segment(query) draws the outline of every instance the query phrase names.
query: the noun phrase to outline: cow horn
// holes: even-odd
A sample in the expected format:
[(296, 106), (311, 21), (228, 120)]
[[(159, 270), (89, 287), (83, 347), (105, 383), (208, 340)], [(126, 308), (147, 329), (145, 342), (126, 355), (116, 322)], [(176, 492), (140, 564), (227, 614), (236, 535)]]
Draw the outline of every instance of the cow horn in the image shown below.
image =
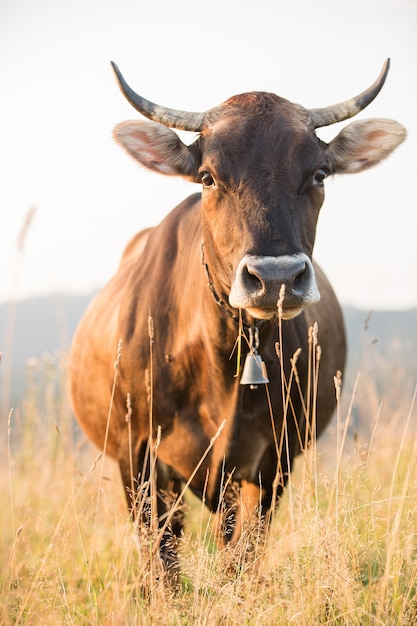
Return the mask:
[(203, 129), (205, 117), (205, 113), (189, 112), (166, 108), (149, 101), (134, 92), (126, 82), (115, 62), (111, 62), (112, 67), (116, 76), (120, 89), (126, 98), (135, 109), (149, 119), (162, 124), (168, 127), (188, 131), (198, 132)]
[(384, 84), (390, 65), (389, 57), (384, 63), (382, 70), (376, 81), (366, 90), (357, 96), (348, 100), (329, 107), (314, 109), (310, 110), (313, 127), (317, 128), (325, 126), (351, 118), (362, 110), (371, 103), (378, 94)]

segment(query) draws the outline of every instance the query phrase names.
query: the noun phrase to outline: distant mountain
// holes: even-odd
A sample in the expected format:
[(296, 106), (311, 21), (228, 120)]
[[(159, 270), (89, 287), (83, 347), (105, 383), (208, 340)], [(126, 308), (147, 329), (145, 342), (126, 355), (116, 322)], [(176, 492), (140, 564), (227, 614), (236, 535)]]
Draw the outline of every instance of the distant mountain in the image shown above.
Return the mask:
[[(77, 324), (94, 294), (80, 296), (56, 295), (20, 301), (16, 305), (10, 304), (0, 305), (0, 351), (2, 355), (0, 366), (0, 392), (7, 395), (10, 406), (18, 406), (24, 397), (28, 376), (28, 363), (35, 363), (33, 356), (40, 362), (55, 358), (68, 349)], [(404, 362), (417, 374), (417, 308), (406, 311), (376, 311), (371, 313), (346, 306), (344, 311), (349, 341), (349, 368), (356, 369), (366, 351), (371, 350), (384, 358)]]
[(19, 301), (15, 304), (11, 303), (0, 305), (0, 351), (2, 355), (0, 366), (0, 395), (0, 407), (4, 406), (4, 396), (9, 395), (9, 405), (15, 407), (21, 403), (27, 382), (27, 367), (30, 362), (34, 363), (34, 357), (41, 361), (56, 356), (60, 353), (68, 351), (74, 332), (83, 313), (94, 294), (84, 295), (54, 295)]
[(403, 365), (414, 371), (414, 377), (417, 378), (417, 308), (400, 311), (372, 311), (368, 312), (350, 307), (344, 307), (344, 315), (348, 335), (349, 349), (349, 366), (357, 365), (364, 356), (364, 352), (368, 351), (372, 345), (375, 353), (384, 359), (393, 363), (402, 361)]

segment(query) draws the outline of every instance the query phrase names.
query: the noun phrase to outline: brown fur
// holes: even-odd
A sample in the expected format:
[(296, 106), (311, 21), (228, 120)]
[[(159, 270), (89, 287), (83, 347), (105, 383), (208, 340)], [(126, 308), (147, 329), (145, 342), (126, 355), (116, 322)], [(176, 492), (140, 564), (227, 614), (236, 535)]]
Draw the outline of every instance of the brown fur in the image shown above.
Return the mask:
[[(236, 517), (229, 489), (224, 493), (226, 540), (237, 537), (245, 520), (254, 521), (257, 506), (264, 517), (274, 501), (274, 480), (278, 477), (278, 498), (294, 459), (306, 442), (306, 419), (297, 387), (293, 383), (286, 424), (288, 449), (280, 444), (284, 427), (281, 367), (277, 354), (278, 324), (270, 303), (277, 303), (280, 277), (252, 305), (264, 321), (258, 322), (242, 309), (242, 319), (249, 324), (256, 321), (260, 333), (259, 352), (267, 366), (272, 417), (265, 385), (253, 390), (238, 383), (235, 345), (238, 334), (237, 311), (227, 302), (239, 263), (246, 255), (262, 264), (264, 259), (292, 259), (301, 254), (311, 260), (319, 210), (324, 198), (321, 176), (339, 171), (358, 171), (382, 159), (405, 137), (402, 127), (394, 122), (372, 120), (366, 135), (365, 124), (349, 126), (327, 146), (309, 128), (307, 111), (271, 94), (250, 94), (232, 99), (207, 116), (211, 121), (192, 146), (185, 146), (171, 130), (149, 122), (128, 122), (117, 127), (114, 136), (139, 162), (157, 171), (198, 181), (205, 171), (202, 194), (193, 195), (172, 211), (159, 226), (136, 236), (128, 246), (117, 274), (89, 306), (73, 342), (70, 366), (71, 393), (76, 416), (89, 438), (101, 449), (104, 444), (118, 342), (122, 342), (118, 382), (111, 411), (106, 452), (119, 463), (123, 482), (128, 493), (140, 474), (147, 479), (145, 461), (150, 422), (149, 387), (152, 383), (152, 440), (162, 433), (157, 453), (157, 489), (172, 490), (178, 495), (181, 483), (191, 478), (191, 488), (216, 512), (224, 480), (241, 487), (242, 508)], [(315, 265), (315, 273), (322, 300), (313, 305), (301, 288), (283, 299), (282, 360), (287, 381), (291, 377), (291, 357), (301, 347), (296, 368), (305, 397), (309, 378), (309, 328), (317, 321), (322, 353), (317, 395), (317, 435), (326, 427), (335, 406), (334, 376), (345, 364), (345, 336), (341, 311), (334, 293), (323, 272)], [(131, 399), (131, 450), (126, 415), (127, 396)], [(202, 258), (202, 243), (214, 295), (211, 291)], [(259, 280), (251, 274), (249, 299)], [(152, 345), (149, 334), (149, 315), (153, 326)], [(158, 513), (164, 514), (164, 503), (159, 499)], [(179, 534), (182, 525), (178, 522), (173, 530)], [(133, 458), (133, 478), (128, 459)], [(243, 339), (243, 354), (249, 350)], [(214, 298), (224, 301), (220, 307)]]

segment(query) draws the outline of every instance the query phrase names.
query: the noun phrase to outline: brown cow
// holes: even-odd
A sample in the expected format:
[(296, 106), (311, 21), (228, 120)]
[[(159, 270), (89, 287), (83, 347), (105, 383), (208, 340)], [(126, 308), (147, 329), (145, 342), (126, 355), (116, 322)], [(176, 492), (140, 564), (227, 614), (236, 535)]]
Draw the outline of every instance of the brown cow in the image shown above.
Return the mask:
[[(376, 82), (358, 97), (328, 108), (309, 110), (270, 93), (256, 92), (235, 96), (205, 113), (188, 113), (159, 107), (134, 93), (114, 66), (121, 89), (135, 108), (154, 121), (125, 121), (115, 128), (114, 137), (138, 162), (160, 173), (180, 176), (201, 184), (201, 192), (186, 199), (156, 227), (137, 234), (127, 248), (117, 273), (90, 305), (76, 333), (71, 352), (70, 379), (74, 413), (89, 438), (119, 464), (130, 507), (134, 510), (139, 483), (148, 484), (150, 443), (155, 454), (160, 526), (164, 527), (168, 504), (162, 494), (179, 495), (186, 480), (212, 511), (222, 507), (224, 542), (239, 535), (243, 517), (250, 520), (256, 514), (264, 518), (280, 495), (294, 459), (314, 431), (318, 436), (328, 423), (335, 406), (334, 376), (345, 364), (345, 335), (341, 310), (327, 278), (312, 260), (317, 219), (324, 197), (324, 179), (332, 174), (362, 171), (387, 157), (405, 138), (405, 129), (395, 121), (384, 119), (360, 120), (345, 127), (328, 145), (316, 136), (314, 129), (350, 118), (374, 100), (385, 80), (389, 65), (388, 60)], [(257, 384), (240, 384), (236, 363), (249, 352), (252, 365), (264, 360)], [(315, 394), (311, 365), (317, 356), (308, 344), (309, 329), (316, 321), (320, 330), (320, 374)], [(200, 133), (193, 144), (186, 146), (169, 126)], [(174, 548), (167, 548), (168, 528), (161, 541), (161, 553), (166, 562), (176, 560)], [(301, 347), (296, 365), (302, 396), (294, 381), (287, 397), (286, 387), (295, 376), (293, 354)], [(114, 365), (119, 340), (122, 348), (113, 400)], [(240, 509), (229, 494), (240, 490)], [(179, 519), (172, 526), (177, 537), (182, 530)], [(126, 419), (128, 397), (130, 418)]]

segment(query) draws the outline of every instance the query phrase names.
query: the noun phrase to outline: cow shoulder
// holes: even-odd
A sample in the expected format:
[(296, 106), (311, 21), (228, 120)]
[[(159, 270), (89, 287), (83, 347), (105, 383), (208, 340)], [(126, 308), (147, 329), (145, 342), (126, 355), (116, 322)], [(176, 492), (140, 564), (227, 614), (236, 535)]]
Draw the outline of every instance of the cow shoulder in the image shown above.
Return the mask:
[(143, 251), (147, 242), (149, 235), (154, 228), (149, 228), (141, 231), (136, 234), (129, 242), (125, 248), (122, 255), (120, 262), (120, 266), (121, 266), (130, 261), (139, 259), (139, 258)]

